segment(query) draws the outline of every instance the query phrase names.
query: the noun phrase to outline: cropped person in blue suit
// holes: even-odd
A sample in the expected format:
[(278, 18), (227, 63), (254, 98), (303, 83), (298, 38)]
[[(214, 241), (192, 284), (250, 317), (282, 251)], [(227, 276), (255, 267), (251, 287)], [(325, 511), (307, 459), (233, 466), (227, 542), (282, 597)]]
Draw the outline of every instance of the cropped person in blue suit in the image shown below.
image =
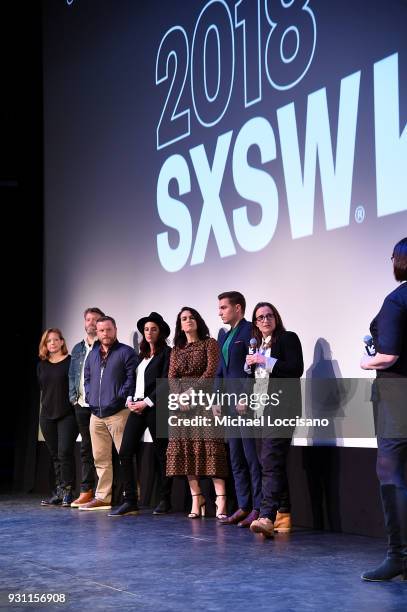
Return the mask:
[[(258, 518), (261, 499), (261, 469), (256, 450), (255, 440), (245, 436), (237, 437), (235, 432), (228, 440), (233, 474), (238, 505), (237, 511), (221, 520), (221, 524), (243, 527), (249, 527), (252, 521)], [(244, 318), (246, 303), (244, 296), (240, 292), (234, 291), (221, 293), (218, 297), (219, 303), (219, 314), (224, 324), (230, 325), (230, 330), (225, 334), (219, 333), (218, 340), (221, 351), (221, 357), (217, 373), (218, 379), (241, 379), (245, 377), (244, 366), (251, 336), (251, 324)], [(230, 415), (242, 414), (245, 409), (238, 404), (237, 406), (229, 406)], [(228, 385), (225, 380), (225, 388), (230, 391), (235, 391), (236, 383)]]

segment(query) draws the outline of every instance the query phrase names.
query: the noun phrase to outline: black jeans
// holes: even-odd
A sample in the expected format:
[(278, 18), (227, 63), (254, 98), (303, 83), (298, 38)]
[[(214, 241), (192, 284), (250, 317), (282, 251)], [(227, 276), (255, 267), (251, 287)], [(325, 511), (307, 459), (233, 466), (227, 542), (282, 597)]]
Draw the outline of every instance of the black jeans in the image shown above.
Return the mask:
[(290, 512), (290, 503), (288, 482), (286, 469), (287, 465), (287, 457), (291, 442), (291, 438), (264, 438), (256, 440), (259, 459), (262, 469), (262, 500), (260, 508), (260, 517), (264, 518), (268, 518), (274, 522), (277, 511), (286, 513)]
[(170, 501), (172, 484), (172, 478), (166, 476), (166, 451), (168, 443), (166, 439), (157, 438), (156, 433), (156, 413), (154, 407), (148, 407), (140, 414), (131, 412), (128, 418), (125, 428), (119, 454), (121, 473), (124, 495), (125, 499), (133, 503), (137, 503), (137, 489), (134, 476), (133, 465), (133, 457), (136, 451), (144, 431), (148, 428), (153, 440), (153, 446), (159, 468), (160, 486), (159, 495), (161, 500), (166, 500)]
[(89, 408), (76, 404), (74, 408), (77, 423), (82, 440), (80, 446), (81, 468), (81, 479), (80, 492), (86, 492), (95, 489), (95, 469), (89, 427), (91, 413)]
[(407, 444), (407, 438), (385, 438), (377, 437), (378, 448), (377, 461), (377, 475), (380, 482), (380, 489), (386, 529), (388, 537), (388, 556), (399, 557), (407, 559)]
[(50, 419), (40, 414), (40, 427), (53, 462), (55, 475), (55, 481), (56, 485), (64, 488), (69, 487), (73, 487), (75, 478), (75, 462), (74, 457), (75, 441), (78, 434), (78, 429), (73, 409), (69, 414), (62, 418), (58, 419)]

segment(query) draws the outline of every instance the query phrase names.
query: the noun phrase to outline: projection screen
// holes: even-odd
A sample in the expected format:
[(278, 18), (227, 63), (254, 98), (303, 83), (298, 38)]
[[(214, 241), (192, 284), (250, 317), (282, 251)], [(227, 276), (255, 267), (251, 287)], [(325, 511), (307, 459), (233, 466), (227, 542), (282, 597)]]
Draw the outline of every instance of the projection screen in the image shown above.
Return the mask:
[[(247, 297), (247, 319), (259, 300), (271, 301), (280, 310), (286, 328), (297, 332), (302, 341), (307, 378), (322, 360), (337, 378), (372, 377), (359, 369), (362, 340), (385, 297), (395, 286), (390, 259), (394, 244), (407, 234), (407, 2), (400, 1), (176, 0), (138, 2), (131, 0), (49, 0), (44, 2), (45, 288), (44, 325), (61, 327), (70, 348), (83, 336), (83, 310), (96, 305), (117, 320), (119, 340), (133, 345), (137, 319), (155, 310), (161, 313), (174, 329), (176, 315), (184, 304), (199, 309), (215, 338), (220, 327), (216, 297), (222, 291), (239, 290)], [(349, 445), (374, 445), (374, 440), (359, 439)]]

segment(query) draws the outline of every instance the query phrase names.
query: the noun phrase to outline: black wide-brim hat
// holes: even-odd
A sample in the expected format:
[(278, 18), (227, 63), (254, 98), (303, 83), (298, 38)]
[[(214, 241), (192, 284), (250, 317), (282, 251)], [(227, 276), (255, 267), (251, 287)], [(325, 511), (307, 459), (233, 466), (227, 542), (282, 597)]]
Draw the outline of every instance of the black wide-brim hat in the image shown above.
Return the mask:
[(142, 318), (137, 322), (137, 328), (143, 336), (144, 331), (144, 327), (147, 322), (153, 322), (157, 324), (163, 333), (166, 339), (170, 334), (170, 329), (169, 325), (165, 322), (163, 318), (159, 313), (155, 312), (151, 312), (150, 315)]

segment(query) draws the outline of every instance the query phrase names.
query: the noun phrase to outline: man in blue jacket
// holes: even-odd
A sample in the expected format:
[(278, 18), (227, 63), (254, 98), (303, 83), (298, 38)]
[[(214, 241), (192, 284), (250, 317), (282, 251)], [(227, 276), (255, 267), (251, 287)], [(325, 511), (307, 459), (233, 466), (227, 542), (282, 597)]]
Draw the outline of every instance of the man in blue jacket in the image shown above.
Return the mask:
[[(258, 519), (261, 500), (261, 469), (256, 450), (255, 439), (243, 436), (238, 438), (235, 432), (228, 440), (232, 470), (233, 474), (236, 494), (239, 508), (235, 513), (221, 520), (222, 524), (249, 527), (252, 521)], [(240, 292), (232, 291), (223, 293), (218, 296), (219, 304), (219, 314), (224, 324), (230, 325), (230, 330), (225, 334), (219, 335), (218, 340), (221, 351), (221, 357), (217, 373), (217, 378), (230, 379), (241, 379), (247, 376), (244, 371), (245, 361), (249, 346), (251, 335), (251, 324), (244, 318), (246, 303), (244, 296)], [(240, 405), (228, 408), (233, 417), (242, 410)]]
[(85, 392), (85, 398), (91, 412), (90, 430), (94, 460), (97, 473), (99, 479), (94, 499), (86, 504), (79, 506), (79, 510), (89, 511), (107, 509), (111, 508), (113, 467), (112, 466), (112, 441), (119, 453), (124, 430), (129, 413), (126, 403), (128, 396), (133, 396), (135, 388), (135, 371), (137, 364), (136, 354), (133, 348), (117, 341), (117, 327), (114, 319), (108, 315), (99, 319), (96, 325), (97, 329), (98, 342), (89, 354), (85, 364), (84, 376)]

